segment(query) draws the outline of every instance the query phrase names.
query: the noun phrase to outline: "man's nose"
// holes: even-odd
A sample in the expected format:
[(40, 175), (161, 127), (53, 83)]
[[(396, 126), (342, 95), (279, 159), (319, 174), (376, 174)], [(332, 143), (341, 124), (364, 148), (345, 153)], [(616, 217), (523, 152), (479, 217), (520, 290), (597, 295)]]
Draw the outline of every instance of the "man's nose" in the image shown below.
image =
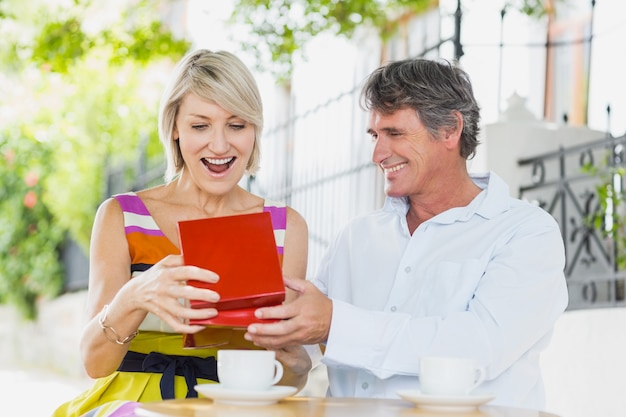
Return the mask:
[(388, 144), (388, 141), (383, 138), (385, 137), (378, 137), (378, 139), (374, 142), (373, 146), (372, 155), (372, 163), (379, 164), (383, 161), (390, 156), (390, 152)]

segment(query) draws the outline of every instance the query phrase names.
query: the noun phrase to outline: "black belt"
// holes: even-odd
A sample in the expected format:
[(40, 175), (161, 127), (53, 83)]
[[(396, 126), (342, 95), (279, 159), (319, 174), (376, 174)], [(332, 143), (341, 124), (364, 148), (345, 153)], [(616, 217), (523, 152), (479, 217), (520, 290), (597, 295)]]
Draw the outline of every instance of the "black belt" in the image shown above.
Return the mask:
[(128, 351), (117, 371), (130, 372), (138, 372), (161, 373), (160, 387), (162, 399), (174, 399), (174, 380), (175, 375), (184, 376), (186, 381), (188, 390), (186, 398), (197, 398), (198, 395), (194, 388), (197, 383), (197, 378), (200, 378), (219, 382), (217, 375), (217, 362), (214, 356), (203, 358), (191, 356), (166, 355), (156, 352), (152, 352), (148, 355), (130, 351)]

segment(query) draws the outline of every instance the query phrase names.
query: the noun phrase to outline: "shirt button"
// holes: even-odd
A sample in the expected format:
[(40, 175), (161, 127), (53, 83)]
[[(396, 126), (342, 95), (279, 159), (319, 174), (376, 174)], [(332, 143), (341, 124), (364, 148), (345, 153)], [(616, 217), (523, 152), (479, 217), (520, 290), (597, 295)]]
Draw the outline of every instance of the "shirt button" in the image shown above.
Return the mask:
[(369, 384), (366, 382), (364, 382), (362, 385), (362, 389), (366, 390), (367, 388), (368, 390)]
[(395, 312), (397, 308), (395, 307), (397, 306), (393, 306), (389, 309), (393, 312)]
[(406, 266), (408, 267), (404, 267), (406, 268), (404, 269), (406, 273), (410, 273), (411, 272), (411, 268), (410, 266)]

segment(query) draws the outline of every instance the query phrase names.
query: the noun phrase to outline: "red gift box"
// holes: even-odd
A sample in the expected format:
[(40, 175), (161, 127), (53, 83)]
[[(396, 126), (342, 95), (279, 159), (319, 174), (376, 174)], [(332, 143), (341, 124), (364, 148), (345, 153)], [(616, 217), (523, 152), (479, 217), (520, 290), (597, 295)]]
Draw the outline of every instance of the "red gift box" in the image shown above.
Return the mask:
[(215, 307), (219, 313), (215, 318), (190, 320), (190, 324), (244, 327), (254, 322), (269, 322), (254, 317), (256, 308), (281, 304), (285, 298), (285, 291), (270, 212), (248, 214), (183, 221), (178, 222), (180, 249), (186, 265), (193, 265), (213, 271), (220, 276), (219, 282), (213, 284), (189, 279), (188, 284), (198, 287), (212, 289), (220, 294), (220, 301), (213, 303), (190, 299), (191, 308)]

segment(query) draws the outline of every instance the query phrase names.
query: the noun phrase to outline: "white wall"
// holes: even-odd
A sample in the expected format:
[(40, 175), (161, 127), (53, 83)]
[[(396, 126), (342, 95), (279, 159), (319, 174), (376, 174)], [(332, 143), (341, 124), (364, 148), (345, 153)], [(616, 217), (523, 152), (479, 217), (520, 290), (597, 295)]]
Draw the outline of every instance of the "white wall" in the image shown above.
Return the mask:
[[(605, 138), (606, 133), (583, 126), (571, 126), (548, 123), (538, 120), (527, 107), (525, 98), (515, 94), (508, 100), (507, 105), (497, 122), (484, 126), (482, 138), (477, 153), (484, 165), (480, 168), (494, 171), (508, 183), (512, 195), (517, 196), (520, 185), (531, 185), (531, 180), (528, 169), (521, 170), (518, 166), (518, 160), (558, 150), (560, 146), (569, 147)], [(476, 166), (471, 167), (475, 170)]]
[(626, 308), (613, 308), (612, 309), (582, 310), (566, 312), (557, 322), (552, 342), (542, 357), (542, 365), (546, 387), (547, 410), (563, 417), (626, 417)]
[(82, 291), (63, 295), (52, 301), (43, 300), (38, 303), (39, 311), (39, 317), (37, 321), (29, 321), (22, 318), (12, 305), (0, 305), (0, 363), (0, 369), (20, 368), (27, 369), (44, 369), (56, 372), (62, 375), (84, 379), (85, 375), (80, 361), (79, 350), (79, 341), (83, 325), (85, 321), (84, 308), (86, 300), (86, 292)]

